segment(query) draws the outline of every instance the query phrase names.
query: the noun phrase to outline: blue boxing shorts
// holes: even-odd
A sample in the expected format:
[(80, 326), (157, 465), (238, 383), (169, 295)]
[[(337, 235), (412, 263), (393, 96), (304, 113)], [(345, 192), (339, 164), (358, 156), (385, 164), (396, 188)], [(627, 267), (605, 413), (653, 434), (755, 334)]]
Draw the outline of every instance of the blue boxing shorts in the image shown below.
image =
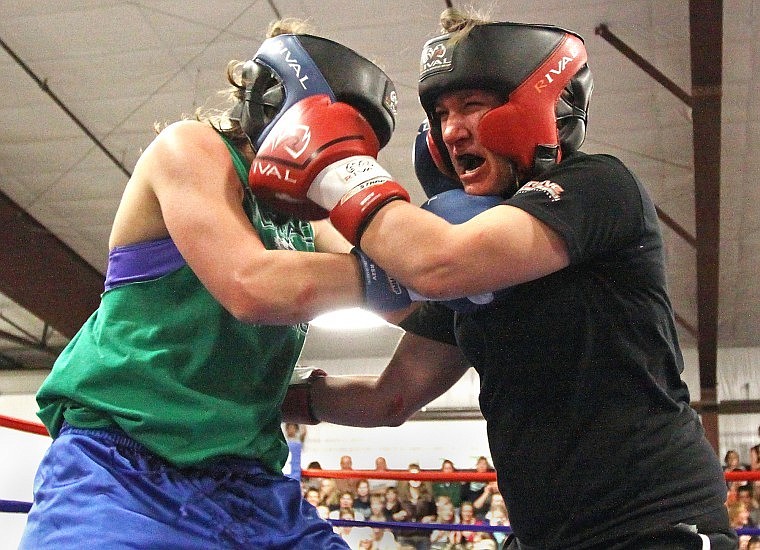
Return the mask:
[(172, 466), (117, 429), (79, 429), (65, 425), (41, 462), (34, 481), (34, 501), (19, 548), (23, 550), (44, 550), (91, 547), (114, 549), (228, 549), (241, 548), (261, 550), (346, 550), (348, 546), (329, 524), (319, 517), (315, 508), (303, 499), (299, 481), (266, 471), (257, 461), (234, 458), (224, 459), (203, 467), (182, 469)]

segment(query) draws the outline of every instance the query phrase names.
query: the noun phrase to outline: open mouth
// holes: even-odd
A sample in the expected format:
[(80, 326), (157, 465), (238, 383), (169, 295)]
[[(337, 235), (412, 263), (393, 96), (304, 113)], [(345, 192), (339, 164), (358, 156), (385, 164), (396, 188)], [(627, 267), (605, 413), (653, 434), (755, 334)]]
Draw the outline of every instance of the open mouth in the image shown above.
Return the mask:
[(457, 163), (464, 171), (466, 173), (472, 172), (478, 169), (485, 161), (484, 157), (472, 154), (464, 154), (457, 157)]

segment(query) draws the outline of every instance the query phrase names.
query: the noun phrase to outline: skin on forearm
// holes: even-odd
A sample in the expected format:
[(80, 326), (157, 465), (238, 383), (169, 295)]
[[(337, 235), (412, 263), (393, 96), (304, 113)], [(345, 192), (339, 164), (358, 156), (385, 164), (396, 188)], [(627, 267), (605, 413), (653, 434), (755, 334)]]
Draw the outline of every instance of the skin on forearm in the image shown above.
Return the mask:
[(330, 376), (315, 381), (311, 389), (312, 393), (311, 401), (313, 410), (319, 420), (341, 425), (363, 427), (396, 426), (401, 424), (407, 417), (404, 412), (404, 399), (400, 392), (390, 392), (378, 386), (379, 376), (358, 376)]
[(566, 245), (558, 233), (542, 222), (521, 209), (506, 205), (498, 205), (459, 225), (452, 225), (435, 215), (403, 201), (394, 201), (382, 207), (374, 216), (361, 238), (361, 249), (403, 284), (423, 295), (436, 299), (446, 299), (472, 295), (501, 289), (545, 276), (569, 265), (569, 257)]
[(360, 306), (364, 300), (361, 288), (359, 267), (353, 256), (346, 254), (307, 253), (292, 251), (259, 251), (263, 258), (241, 265), (241, 270), (234, 273), (231, 284), (219, 289), (220, 294), (217, 298), (238, 318), (251, 323), (287, 324), (308, 321), (322, 313), (341, 308)]
[(319, 420), (338, 424), (362, 427), (397, 426), (401, 424), (422, 407), (445, 392), (461, 378), (470, 366), (457, 347), (427, 339), (408, 332), (402, 338), (391, 361), (379, 376), (329, 376), (315, 380), (311, 390), (311, 405)]

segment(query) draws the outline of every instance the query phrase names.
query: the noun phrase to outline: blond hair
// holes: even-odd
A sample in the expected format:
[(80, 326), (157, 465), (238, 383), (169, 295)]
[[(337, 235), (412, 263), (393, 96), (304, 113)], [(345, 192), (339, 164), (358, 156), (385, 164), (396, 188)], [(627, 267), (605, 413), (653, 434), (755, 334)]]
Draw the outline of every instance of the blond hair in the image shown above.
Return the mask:
[(440, 16), (439, 21), (442, 33), (451, 35), (449, 43), (454, 44), (460, 41), (466, 37), (474, 27), (486, 24), (493, 22), (487, 14), (478, 11), (473, 8), (461, 9), (452, 7), (444, 10)]
[[(226, 68), (226, 79), (230, 86), (217, 92), (216, 96), (221, 97), (219, 105), (210, 107), (205, 104), (195, 110), (194, 118), (199, 121), (208, 123), (238, 147), (250, 144), (249, 138), (242, 129), (238, 120), (231, 119), (230, 115), (233, 109), (244, 100), (246, 85), (242, 78), (242, 69), (245, 61), (233, 59), (228, 62)], [(306, 34), (312, 32), (311, 25), (304, 20), (293, 18), (285, 18), (269, 23), (265, 37), (270, 38), (284, 34)]]

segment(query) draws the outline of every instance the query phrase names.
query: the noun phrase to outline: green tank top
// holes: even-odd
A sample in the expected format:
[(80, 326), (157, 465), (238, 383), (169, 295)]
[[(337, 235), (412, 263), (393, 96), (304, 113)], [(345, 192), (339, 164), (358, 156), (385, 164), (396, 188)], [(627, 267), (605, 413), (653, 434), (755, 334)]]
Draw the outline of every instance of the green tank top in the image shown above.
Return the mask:
[[(258, 459), (269, 470), (280, 473), (289, 453), (282, 433), (280, 407), (292, 372), (303, 345), (308, 325), (281, 326), (251, 325), (237, 320), (216, 301), (186, 264), (175, 271), (149, 281), (126, 284), (104, 292), (98, 310), (94, 312), (58, 358), (38, 392), (39, 416), (55, 438), (64, 421), (81, 428), (117, 427), (155, 453), (179, 467), (190, 466), (227, 456)], [(266, 248), (314, 251), (313, 230), (310, 223), (277, 215), (256, 201), (247, 186), (248, 166), (243, 157), (225, 139), (246, 194), (245, 209)]]

